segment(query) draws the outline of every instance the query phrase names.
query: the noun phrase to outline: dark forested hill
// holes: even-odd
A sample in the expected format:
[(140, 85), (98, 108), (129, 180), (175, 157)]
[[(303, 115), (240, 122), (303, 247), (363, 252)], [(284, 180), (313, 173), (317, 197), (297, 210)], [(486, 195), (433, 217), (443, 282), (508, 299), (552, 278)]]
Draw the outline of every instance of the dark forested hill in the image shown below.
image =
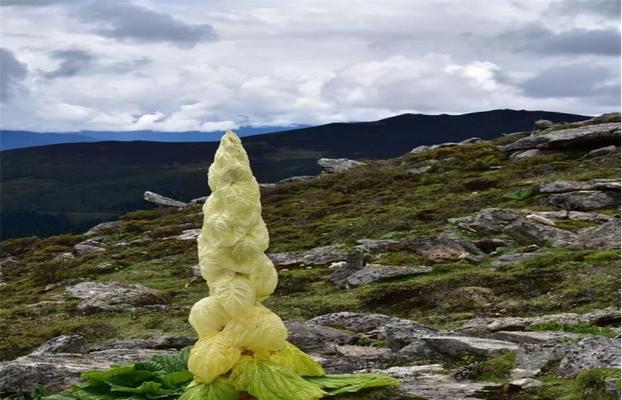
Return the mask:
[[(111, 219), (124, 212), (147, 207), (141, 195), (147, 189), (182, 200), (188, 200), (205, 194), (207, 190), (205, 175), (218, 143), (212, 142), (188, 143), (161, 143), (136, 141), (121, 142), (72, 143), (11, 150), (1, 152), (1, 197), (2, 215), (1, 234), (3, 238), (33, 235), (45, 236), (59, 233), (80, 231), (100, 221)], [(373, 122), (337, 123), (249, 137), (243, 139), (256, 175), (261, 182), (271, 182), (294, 175), (317, 174), (316, 160), (321, 157), (386, 158), (400, 155), (419, 145), (463, 140), (474, 136), (490, 139), (505, 133), (531, 129), (535, 120), (546, 119), (556, 122), (571, 122), (589, 118), (581, 115), (534, 111), (494, 110), (460, 115), (433, 115), (405, 114)]]

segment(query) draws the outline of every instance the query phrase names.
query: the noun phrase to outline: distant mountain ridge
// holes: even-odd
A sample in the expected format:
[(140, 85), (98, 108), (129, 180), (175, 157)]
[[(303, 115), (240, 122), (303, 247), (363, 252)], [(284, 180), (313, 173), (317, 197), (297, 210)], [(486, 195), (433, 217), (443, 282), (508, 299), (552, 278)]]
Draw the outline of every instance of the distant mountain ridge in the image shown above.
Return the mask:
[[(106, 142), (60, 144), (2, 151), (0, 161), (2, 170), (0, 199), (2, 204), (1, 225), (2, 238), (36, 235), (42, 236), (83, 230), (101, 221), (113, 219), (124, 212), (150, 207), (142, 199), (143, 191), (150, 190), (184, 201), (204, 195), (208, 190), (205, 176), (217, 146), (216, 142), (185, 143), (131, 142), (108, 141)], [(243, 139), (256, 176), (260, 182), (273, 182), (296, 175), (313, 175), (321, 172), (315, 161), (321, 157), (371, 159), (392, 157), (406, 153), (415, 146), (459, 141), (475, 136), (485, 139), (492, 139), (504, 133), (532, 130), (534, 120), (545, 119), (555, 122), (573, 122), (590, 118), (581, 115), (536, 111), (494, 110), (460, 115), (434, 115), (406, 114), (371, 122), (337, 123), (247, 137)]]
[[(222, 134), (220, 131), (208, 132), (189, 131), (185, 132), (166, 132), (145, 130), (141, 131), (91, 131), (69, 132), (37, 132), (18, 130), (0, 130), (0, 151), (20, 148), (69, 143), (83, 143), (107, 141), (144, 141), (167, 142), (217, 142)], [(288, 126), (242, 127), (236, 130), (242, 137), (307, 127), (306, 125)]]

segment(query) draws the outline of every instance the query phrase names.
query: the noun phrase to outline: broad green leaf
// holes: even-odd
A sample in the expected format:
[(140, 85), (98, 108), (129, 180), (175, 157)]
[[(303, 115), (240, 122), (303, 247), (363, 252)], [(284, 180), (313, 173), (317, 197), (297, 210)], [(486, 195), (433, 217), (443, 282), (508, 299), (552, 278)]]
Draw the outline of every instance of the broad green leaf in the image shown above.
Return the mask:
[(167, 373), (172, 372), (187, 370), (188, 366), (188, 360), (192, 345), (183, 349), (179, 352), (173, 355), (161, 355), (153, 356), (150, 361), (156, 364), (160, 367), (158, 370), (163, 371)]
[(239, 400), (239, 393), (225, 378), (218, 378), (208, 384), (199, 384), (188, 388), (178, 400)]
[(237, 387), (248, 392), (259, 400), (315, 400), (323, 397), (326, 393), (317, 385), (307, 381), (295, 373), (282, 367), (271, 361), (244, 356), (233, 368), (231, 376), (235, 382)]
[(307, 381), (315, 384), (323, 389), (330, 395), (335, 395), (345, 393), (350, 393), (357, 392), (364, 389), (399, 385), (399, 380), (386, 375), (376, 374), (337, 374), (335, 375), (329, 375), (313, 377), (304, 377)]
[(160, 377), (160, 382), (162, 382), (163, 386), (169, 388), (187, 384), (193, 379), (193, 375), (188, 371), (178, 371), (172, 372), (167, 374)]
[(302, 376), (320, 376), (325, 375), (325, 371), (315, 360), (292, 344), (287, 341), (285, 346), (282, 350), (272, 357), (272, 360), (278, 364)]

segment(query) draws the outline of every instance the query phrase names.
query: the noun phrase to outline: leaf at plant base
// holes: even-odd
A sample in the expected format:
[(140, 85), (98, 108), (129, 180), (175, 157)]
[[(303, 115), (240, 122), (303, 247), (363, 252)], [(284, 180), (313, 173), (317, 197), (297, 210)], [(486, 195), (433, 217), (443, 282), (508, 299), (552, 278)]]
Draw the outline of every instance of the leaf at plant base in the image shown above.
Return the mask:
[[(179, 371), (187, 370), (188, 360), (190, 352), (193, 347), (190, 346), (183, 349), (179, 352), (175, 354), (171, 355), (157, 355), (152, 357), (148, 363), (156, 368), (156, 370), (161, 371), (167, 373)], [(141, 367), (142, 363), (137, 363), (136, 366), (137, 369), (142, 369)]]
[(171, 388), (187, 384), (192, 381), (193, 377), (192, 373), (188, 371), (178, 371), (174, 372), (171, 372), (167, 374), (160, 376), (159, 380), (163, 385), (163, 387), (167, 388)]
[(125, 387), (139, 387), (143, 382), (151, 380), (157, 380), (157, 376), (154, 372), (145, 370), (138, 370), (132, 365), (129, 366), (112, 366), (108, 371), (88, 371), (82, 374), (82, 379), (88, 381), (92, 386), (103, 385), (113, 385)]
[(133, 393), (138, 394), (142, 394), (146, 397), (150, 399), (156, 399), (170, 396), (176, 392), (174, 389), (164, 389), (160, 383), (152, 381), (148, 381), (143, 383), (137, 387), (129, 387), (113, 385), (110, 385), (111, 392)]
[(326, 393), (317, 385), (307, 381), (297, 374), (271, 361), (263, 359), (256, 359), (244, 355), (234, 367), (231, 374), (231, 378), (235, 381), (237, 387), (249, 393), (259, 400), (315, 400), (323, 397)]
[(274, 355), (271, 359), (278, 364), (302, 376), (321, 376), (325, 375), (324, 369), (311, 357), (299, 349), (294, 345), (288, 342), (287, 341), (285, 347), (279, 352)]
[(330, 395), (335, 395), (345, 393), (350, 393), (357, 392), (364, 389), (391, 386), (398, 386), (400, 381), (389, 376), (380, 374), (337, 374), (335, 375), (329, 375), (313, 377), (305, 377), (306, 380), (319, 386)]
[(223, 378), (218, 378), (208, 384), (198, 384), (188, 388), (178, 400), (239, 400), (239, 392), (235, 389), (233, 385)]

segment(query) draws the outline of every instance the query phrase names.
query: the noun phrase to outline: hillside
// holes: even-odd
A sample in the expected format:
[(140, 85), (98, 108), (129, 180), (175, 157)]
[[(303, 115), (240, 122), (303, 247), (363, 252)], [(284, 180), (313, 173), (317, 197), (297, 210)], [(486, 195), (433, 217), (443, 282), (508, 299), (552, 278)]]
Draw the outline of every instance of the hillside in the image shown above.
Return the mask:
[[(263, 215), (271, 235), (270, 255), (279, 273), (279, 287), (266, 304), (287, 321), (292, 342), (320, 358), (330, 372), (348, 372), (369, 368), (385, 370), (402, 381), (401, 389), (358, 397), (344, 395), (336, 399), (428, 399), (471, 398), (517, 400), (614, 399), (619, 388), (620, 186), (620, 118), (612, 115), (582, 123), (553, 126), (535, 133), (523, 132), (484, 141), (420, 148), (410, 152), (379, 146), (369, 155), (365, 165), (296, 182), (283, 183), (262, 189)], [(203, 220), (200, 204), (181, 208), (158, 208), (131, 212), (87, 232), (40, 238), (11, 239), (1, 242), (2, 278), (0, 289), (0, 358), (10, 360), (28, 353), (51, 338), (66, 334), (31, 355), (0, 365), (0, 395), (27, 391), (37, 381), (53, 392), (76, 379), (80, 371), (165, 353), (193, 342), (187, 318), (190, 306), (206, 294), (205, 282), (197, 276), (196, 236)], [(302, 133), (256, 138), (243, 140), (257, 170), (269, 175), (267, 159), (288, 166), (283, 174), (308, 172), (288, 158), (253, 154), (261, 149), (297, 148)], [(205, 192), (204, 172), (212, 153), (195, 145), (175, 144), (199, 178), (196, 189)], [(104, 143), (99, 161), (111, 164), (106, 173), (114, 178), (134, 159), (111, 143)], [(144, 143), (144, 159), (155, 165), (170, 162), (172, 154), (154, 151), (161, 145)], [(319, 140), (300, 159), (312, 161), (320, 155), (343, 156), (342, 150), (319, 154)], [(42, 165), (60, 150), (72, 145), (36, 149)], [(92, 174), (76, 166), (66, 165), (79, 182)], [(74, 146), (72, 153), (85, 166), (93, 153), (82, 153)], [(351, 151), (363, 151), (364, 144), (352, 140)], [(118, 165), (103, 157), (113, 148)], [(151, 163), (135, 165), (148, 174)], [(67, 359), (74, 363), (71, 371), (62, 368)], [(163, 185), (162, 170), (152, 171)]]
[[(2, 238), (36, 235), (44, 237), (53, 234), (82, 231), (95, 223), (115, 218), (122, 213), (143, 208), (142, 194), (144, 190), (151, 190), (186, 201), (206, 194), (205, 175), (217, 143), (98, 142), (65, 144), (5, 151), (1, 153), (1, 168)], [(495, 110), (461, 115), (421, 115), (407, 114), (373, 122), (351, 123), (339, 123), (250, 137), (245, 140), (256, 175), (261, 182), (274, 182), (294, 175), (315, 175), (320, 171), (315, 161), (322, 157), (338, 157), (372, 159), (394, 157), (420, 145), (459, 141), (475, 136), (490, 140), (504, 133), (531, 129), (535, 120), (546, 119), (556, 122), (572, 122), (588, 118), (572, 114), (532, 111)]]

